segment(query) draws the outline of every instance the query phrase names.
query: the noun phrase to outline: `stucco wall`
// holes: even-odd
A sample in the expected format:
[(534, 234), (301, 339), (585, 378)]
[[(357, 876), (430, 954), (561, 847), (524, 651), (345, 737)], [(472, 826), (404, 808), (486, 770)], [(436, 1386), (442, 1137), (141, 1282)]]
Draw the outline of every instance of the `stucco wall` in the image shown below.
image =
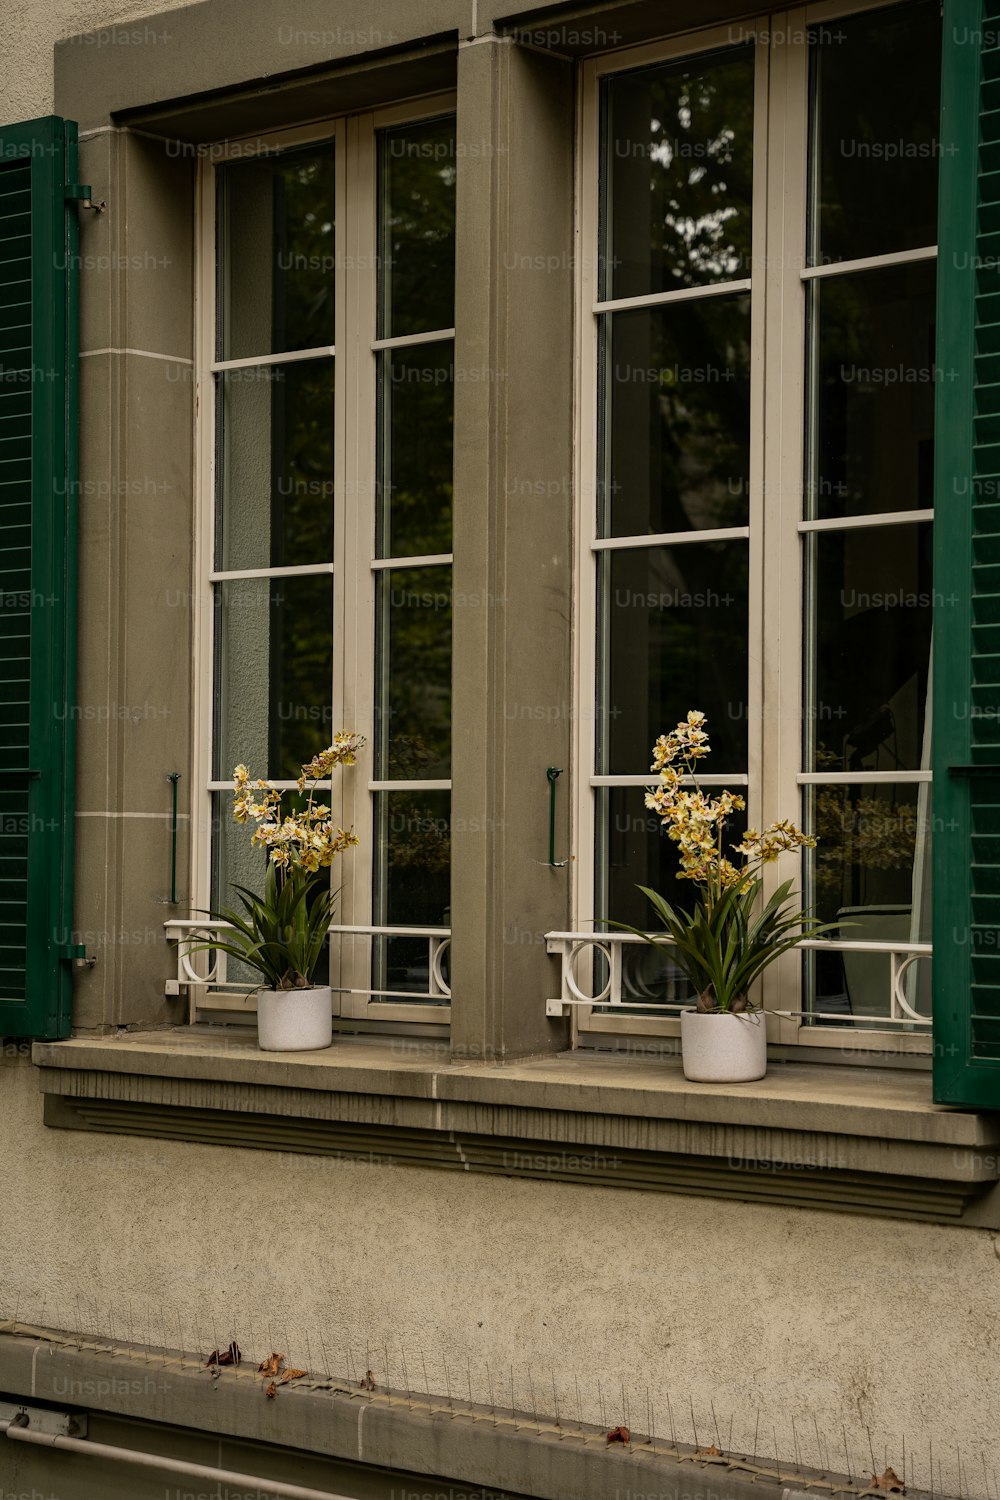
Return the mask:
[[(108, 29), (103, 44), (99, 36), (93, 45), (121, 46), (154, 45), (155, 26), (129, 25), (165, 9), (162, 0), (6, 0), (4, 7), (4, 46), (0, 60), (0, 95), (4, 124), (53, 113), (53, 44), (66, 37)], [(172, 7), (184, 4), (186, 0), (171, 0)]]
[(395, 1167), (44, 1129), (33, 1067), (8, 1057), (0, 1065), (4, 1116), (16, 1124), (3, 1155), (3, 1257), (0, 1266), (0, 1316), (135, 1338), (208, 1350), (236, 1333), (247, 1354), (281, 1348), (295, 1364), (349, 1375), (369, 1360), (381, 1384), (387, 1350), (393, 1384), (403, 1385), (402, 1357), (415, 1387), (445, 1393), (444, 1360), (454, 1389), (508, 1402), (512, 1366), (517, 1404), (531, 1410), (530, 1372), (539, 1409), (552, 1410), (553, 1379), (562, 1412), (576, 1416), (578, 1386), (584, 1420), (619, 1422), (623, 1383), (633, 1423), (644, 1430), (647, 1392), (655, 1408), (656, 1431), (692, 1440), (691, 1405), (701, 1441), (715, 1441), (712, 1404), (725, 1447), (753, 1449), (782, 1456), (844, 1468), (844, 1432), (855, 1474), (870, 1464), (869, 1445), (901, 1473), (904, 1437), (911, 1482), (928, 1487), (928, 1441), (934, 1445), (935, 1489), (958, 1494), (977, 1500), (995, 1492), (1000, 1438), (1000, 1266), (993, 1233), (683, 1197)]

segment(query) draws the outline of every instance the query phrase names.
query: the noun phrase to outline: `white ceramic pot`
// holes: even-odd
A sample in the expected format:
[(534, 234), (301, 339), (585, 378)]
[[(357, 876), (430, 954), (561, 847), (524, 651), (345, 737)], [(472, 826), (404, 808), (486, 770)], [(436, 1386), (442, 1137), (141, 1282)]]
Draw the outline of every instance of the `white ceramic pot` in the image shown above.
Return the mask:
[(258, 1042), (261, 1050), (278, 1051), (294, 1051), (317, 1050), (329, 1047), (332, 1041), (332, 1007), (330, 986), (288, 991), (259, 990), (257, 997)]
[(685, 1077), (692, 1081), (715, 1082), (739, 1082), (759, 1079), (765, 1075), (767, 1063), (765, 1018), (762, 1012), (711, 1014), (688, 1010), (681, 1013), (682, 1064)]

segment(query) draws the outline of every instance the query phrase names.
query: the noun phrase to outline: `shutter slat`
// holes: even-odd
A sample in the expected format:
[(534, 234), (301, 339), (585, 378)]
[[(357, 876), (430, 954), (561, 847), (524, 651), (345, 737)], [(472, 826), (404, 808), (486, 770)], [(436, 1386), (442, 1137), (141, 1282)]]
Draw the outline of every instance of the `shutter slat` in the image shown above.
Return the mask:
[(76, 286), (78, 259), (77, 209), (65, 199), (67, 187), (77, 181), (76, 127), (56, 117), (0, 128), (0, 708), (0, 1037), (54, 1037), (68, 1035), (71, 1017), (71, 973), (60, 957), (57, 934), (72, 930), (73, 786), (73, 716), (53, 707), (74, 702), (74, 668), (69, 633), (75, 612), (76, 484)]
[[(961, 378), (937, 382), (935, 394), (935, 592), (949, 604), (935, 611), (933, 760), (935, 825), (933, 919), (934, 1098), (938, 1103), (1000, 1109), (1000, 596), (1000, 295), (996, 261), (1000, 252), (1000, 47), (982, 48), (983, 22), (1000, 0), (945, 0), (940, 155), (937, 362)], [(969, 33), (981, 35), (979, 48), (970, 44)]]

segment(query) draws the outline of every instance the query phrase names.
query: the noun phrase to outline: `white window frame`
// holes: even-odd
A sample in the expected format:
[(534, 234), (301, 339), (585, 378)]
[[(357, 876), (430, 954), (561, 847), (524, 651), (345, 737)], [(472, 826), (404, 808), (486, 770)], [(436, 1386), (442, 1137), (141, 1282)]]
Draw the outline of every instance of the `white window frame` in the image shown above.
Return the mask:
[[(599, 310), (662, 303), (664, 296), (599, 301), (600, 89), (602, 78), (625, 71), (755, 40), (755, 71), (750, 370), (748, 708), (748, 776), (702, 776), (703, 784), (746, 785), (749, 821), (759, 827), (784, 816), (798, 817), (805, 784), (851, 780), (930, 781), (930, 771), (814, 776), (802, 770), (802, 669), (804, 576), (802, 534), (828, 524), (802, 520), (806, 363), (805, 281), (815, 276), (933, 257), (936, 247), (812, 270), (806, 264), (810, 26), (889, 7), (899, 0), (819, 0), (813, 3), (594, 57), (582, 64), (578, 104), (577, 203), (577, 497), (575, 701), (578, 705), (574, 750), (577, 794), (573, 809), (572, 924), (575, 933), (593, 931), (595, 894), (596, 786), (650, 785), (654, 775), (594, 776), (596, 736), (597, 630), (596, 553), (609, 542), (597, 538)], [(770, 1043), (813, 1049), (817, 1058), (868, 1061), (875, 1053), (924, 1067), (933, 1047), (930, 1033), (881, 1027), (807, 1025), (802, 1016), (801, 956), (790, 952), (768, 969), (761, 983)], [(573, 1042), (621, 1036), (680, 1037), (677, 1016), (620, 1014), (573, 1003)], [(801, 862), (787, 854), (765, 869), (765, 894), (790, 877), (801, 890)], [(588, 995), (592, 950), (583, 947), (576, 960), (577, 984)], [(933, 510), (887, 516), (889, 523), (933, 519)], [(735, 293), (747, 284), (737, 277), (725, 289)], [(786, 38), (777, 46), (768, 41), (776, 30)], [(774, 601), (765, 617), (765, 598)]]
[[(437, 1033), (451, 1022), (447, 995), (438, 1004), (372, 995), (372, 938), (374, 795), (380, 791), (451, 790), (451, 781), (379, 781), (374, 778), (376, 652), (375, 585), (379, 570), (451, 562), (451, 553), (432, 558), (379, 559), (376, 555), (377, 371), (379, 350), (453, 338), (455, 329), (389, 339), (377, 337), (378, 201), (377, 132), (455, 113), (456, 98), (452, 92), (428, 95), (378, 109), (220, 142), (199, 160), (197, 189), (196, 346), (196, 485), (192, 597), (194, 601), (191, 898), (192, 911), (211, 905), (212, 796), (231, 790), (231, 782), (212, 780), (215, 606), (213, 600), (216, 489), (215, 372), (224, 367), (276, 364), (334, 353), (334, 557), (331, 565), (238, 571), (221, 577), (334, 574), (332, 732), (343, 727), (366, 736), (357, 764), (333, 785), (333, 801), (342, 798), (343, 825), (353, 826), (361, 842), (334, 870), (340, 890), (335, 927), (351, 929), (330, 943), (330, 980), (341, 1016), (374, 1030), (384, 1024), (430, 1026)], [(224, 361), (216, 360), (216, 169), (231, 160), (329, 141), (335, 142), (336, 244), (335, 345), (328, 349)], [(406, 934), (411, 929), (381, 927), (377, 932)], [(277, 788), (293, 788), (294, 782), (275, 781)]]

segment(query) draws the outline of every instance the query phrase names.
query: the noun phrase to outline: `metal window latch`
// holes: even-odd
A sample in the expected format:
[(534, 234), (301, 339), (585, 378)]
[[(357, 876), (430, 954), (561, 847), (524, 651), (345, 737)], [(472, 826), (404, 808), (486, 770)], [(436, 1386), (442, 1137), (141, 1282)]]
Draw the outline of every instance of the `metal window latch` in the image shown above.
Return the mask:
[(93, 969), (97, 961), (96, 955), (87, 956), (84, 944), (62, 944), (57, 946), (57, 954), (60, 961), (70, 963), (77, 969)]
[(558, 778), (562, 773), (562, 768), (550, 766), (546, 771), (550, 791), (549, 804), (549, 858), (548, 863), (551, 868), (564, 868), (568, 863), (567, 859), (559, 861), (555, 859), (556, 809), (556, 783)]
[(65, 201), (78, 203), (80, 207), (90, 209), (98, 213), (103, 213), (107, 208), (107, 201), (94, 202), (92, 196), (92, 189), (90, 185), (80, 184), (74, 184), (66, 186), (65, 193)]

